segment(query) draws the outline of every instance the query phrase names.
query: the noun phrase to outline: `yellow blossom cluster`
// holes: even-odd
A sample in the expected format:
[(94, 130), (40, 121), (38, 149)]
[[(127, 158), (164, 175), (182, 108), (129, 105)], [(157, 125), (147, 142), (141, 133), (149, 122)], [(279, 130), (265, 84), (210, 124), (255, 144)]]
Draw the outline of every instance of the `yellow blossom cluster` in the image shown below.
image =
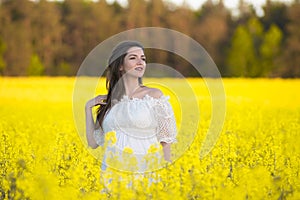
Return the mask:
[[(300, 134), (300, 95), (298, 91), (300, 86), (300, 80), (294, 79), (223, 79), (226, 96), (226, 117), (222, 131), (213, 149), (203, 158), (199, 157), (201, 146), (210, 124), (211, 114), (211, 97), (203, 79), (193, 78), (188, 79), (197, 97), (200, 113), (200, 119), (197, 130), (193, 137), (185, 138), (181, 135), (187, 136), (195, 131), (191, 128), (197, 117), (194, 113), (195, 108), (191, 107), (189, 112), (181, 116), (183, 122), (187, 118), (188, 123), (180, 124), (180, 113), (183, 113), (171, 98), (178, 125), (178, 144), (173, 147), (175, 154), (181, 143), (192, 140), (182, 154), (177, 154), (171, 164), (166, 163), (165, 167), (142, 174), (126, 172), (108, 168), (104, 173), (101, 169), (101, 159), (96, 159), (89, 151), (81, 140), (75, 128), (72, 112), (72, 94), (74, 78), (61, 77), (53, 78), (20, 78), (6, 77), (0, 79), (0, 119), (0, 199), (165, 199), (300, 199), (300, 150), (299, 146)], [(127, 147), (123, 150), (126, 155), (125, 161), (133, 167), (136, 165), (131, 148)], [(154, 146), (149, 149), (149, 155), (148, 159), (155, 168), (158, 164), (152, 156), (162, 149)], [(173, 84), (179, 87), (182, 80), (160, 79), (155, 82)], [(111, 132), (105, 136), (112, 144), (116, 143), (115, 133)], [(190, 105), (188, 96), (180, 102), (185, 105)]]

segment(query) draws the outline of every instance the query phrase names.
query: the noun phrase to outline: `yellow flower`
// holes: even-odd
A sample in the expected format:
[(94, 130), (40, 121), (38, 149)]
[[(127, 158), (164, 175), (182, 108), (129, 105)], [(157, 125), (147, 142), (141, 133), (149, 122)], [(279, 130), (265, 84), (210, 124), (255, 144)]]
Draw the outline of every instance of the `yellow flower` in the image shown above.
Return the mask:
[(115, 144), (117, 140), (116, 133), (113, 131), (109, 131), (111, 132), (107, 132), (105, 135), (105, 140), (111, 143), (111, 144)]
[(153, 144), (148, 148), (147, 153), (155, 153), (159, 151), (159, 147), (156, 146), (158, 145)]
[(133, 154), (133, 152), (134, 152), (132, 148), (128, 147), (124, 147), (123, 152), (129, 154)]

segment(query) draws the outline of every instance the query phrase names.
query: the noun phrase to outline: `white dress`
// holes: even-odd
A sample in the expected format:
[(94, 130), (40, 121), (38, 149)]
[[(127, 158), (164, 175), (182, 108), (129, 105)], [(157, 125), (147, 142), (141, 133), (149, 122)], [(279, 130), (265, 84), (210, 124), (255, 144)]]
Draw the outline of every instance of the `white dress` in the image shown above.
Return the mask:
[[(169, 96), (162, 96), (159, 98), (155, 98), (147, 95), (142, 98), (130, 98), (125, 94), (122, 99), (119, 101), (107, 112), (103, 121), (103, 129), (98, 129), (94, 131), (94, 136), (98, 145), (105, 146), (105, 152), (102, 164), (102, 169), (105, 170), (107, 166), (113, 167), (123, 171), (129, 171), (144, 172), (150, 169), (148, 165), (153, 162), (149, 161), (149, 159), (156, 159), (160, 162), (163, 157), (160, 142), (172, 143), (176, 141), (176, 133), (177, 135), (176, 124), (174, 114), (171, 104), (169, 102)], [(115, 141), (109, 145), (105, 145), (106, 141), (105, 134), (115, 132)], [(149, 152), (153, 153), (153, 149), (160, 149), (160, 151), (155, 152), (155, 156), (149, 157)], [(159, 163), (156, 163), (156, 167), (159, 167)], [(130, 150), (127, 156), (128, 149)], [(127, 150), (124, 154), (125, 148)]]

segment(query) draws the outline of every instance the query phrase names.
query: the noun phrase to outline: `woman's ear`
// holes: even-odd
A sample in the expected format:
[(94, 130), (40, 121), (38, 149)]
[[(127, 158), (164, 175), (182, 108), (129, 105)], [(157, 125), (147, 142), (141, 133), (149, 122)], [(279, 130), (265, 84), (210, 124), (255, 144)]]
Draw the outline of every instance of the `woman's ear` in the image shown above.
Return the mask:
[(121, 65), (119, 69), (119, 71), (123, 71), (123, 65)]

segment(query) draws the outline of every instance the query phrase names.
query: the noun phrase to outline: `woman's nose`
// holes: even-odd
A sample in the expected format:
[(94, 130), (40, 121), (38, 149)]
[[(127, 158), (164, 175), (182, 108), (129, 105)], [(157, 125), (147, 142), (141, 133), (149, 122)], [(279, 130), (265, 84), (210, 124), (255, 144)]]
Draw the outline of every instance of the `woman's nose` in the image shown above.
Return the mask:
[(138, 58), (138, 62), (137, 60), (138, 64), (143, 64), (144, 62), (145, 61), (141, 58)]

